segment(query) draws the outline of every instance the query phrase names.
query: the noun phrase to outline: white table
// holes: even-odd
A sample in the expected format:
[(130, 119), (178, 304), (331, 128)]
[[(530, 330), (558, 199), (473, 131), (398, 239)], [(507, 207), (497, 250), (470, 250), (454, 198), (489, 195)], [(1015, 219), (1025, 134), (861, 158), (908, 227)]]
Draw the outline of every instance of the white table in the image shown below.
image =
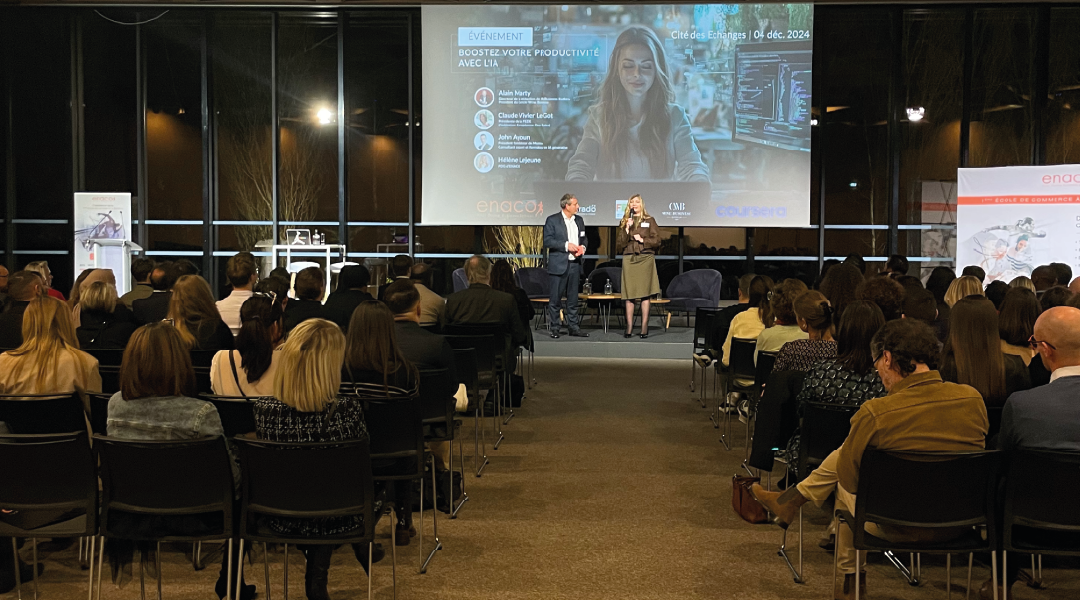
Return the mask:
[(323, 256), (326, 260), (326, 267), (325, 272), (326, 280), (325, 289), (329, 291), (331, 283), (331, 271), (330, 267), (333, 255), (338, 254), (343, 261), (347, 258), (346, 246), (342, 244), (298, 245), (279, 244), (271, 247), (273, 266), (277, 266), (280, 253), (284, 253), (286, 265), (291, 264), (294, 255), (300, 257)]

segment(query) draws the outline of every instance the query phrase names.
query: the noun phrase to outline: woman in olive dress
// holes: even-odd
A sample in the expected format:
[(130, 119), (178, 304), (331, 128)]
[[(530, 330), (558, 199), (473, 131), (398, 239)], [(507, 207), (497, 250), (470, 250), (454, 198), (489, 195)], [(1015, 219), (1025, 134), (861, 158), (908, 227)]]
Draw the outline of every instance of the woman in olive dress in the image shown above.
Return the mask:
[(646, 211), (641, 196), (636, 194), (629, 199), (626, 210), (617, 230), (616, 247), (620, 249), (623, 256), (621, 283), (621, 294), (625, 304), (627, 327), (624, 338), (632, 337), (635, 301), (640, 301), (641, 305), (642, 322), (640, 339), (648, 338), (648, 326), (650, 299), (661, 292), (655, 262), (655, 253), (661, 243), (659, 230), (655, 220)]

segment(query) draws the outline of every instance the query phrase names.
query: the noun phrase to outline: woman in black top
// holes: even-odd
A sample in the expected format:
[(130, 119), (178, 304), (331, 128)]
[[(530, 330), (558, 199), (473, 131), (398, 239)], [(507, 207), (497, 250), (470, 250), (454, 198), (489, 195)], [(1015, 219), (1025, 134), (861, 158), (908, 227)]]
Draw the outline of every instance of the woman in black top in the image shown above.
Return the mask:
[(116, 288), (104, 281), (96, 281), (80, 294), (80, 324), (76, 332), (81, 349), (124, 349), (136, 327), (131, 311), (119, 303)]
[(492, 268), (490, 284), (492, 289), (510, 294), (514, 297), (521, 322), (526, 328), (535, 315), (535, 310), (527, 293), (518, 286), (515, 281), (513, 267), (504, 259), (495, 260)]

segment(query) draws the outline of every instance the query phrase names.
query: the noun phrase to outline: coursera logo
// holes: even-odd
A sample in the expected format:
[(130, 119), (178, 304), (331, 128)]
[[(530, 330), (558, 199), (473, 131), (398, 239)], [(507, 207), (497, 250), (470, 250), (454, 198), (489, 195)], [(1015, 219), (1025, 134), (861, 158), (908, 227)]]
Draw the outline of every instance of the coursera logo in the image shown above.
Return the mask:
[(478, 212), (496, 214), (504, 213), (509, 214), (519, 214), (524, 213), (540, 215), (543, 213), (543, 202), (538, 202), (534, 200), (524, 201), (512, 201), (508, 200), (500, 201), (495, 200), (493, 201), (478, 201), (476, 207)]
[(786, 218), (786, 207), (748, 206), (720, 206), (715, 209), (715, 214), (721, 218), (749, 217), (754, 218)]

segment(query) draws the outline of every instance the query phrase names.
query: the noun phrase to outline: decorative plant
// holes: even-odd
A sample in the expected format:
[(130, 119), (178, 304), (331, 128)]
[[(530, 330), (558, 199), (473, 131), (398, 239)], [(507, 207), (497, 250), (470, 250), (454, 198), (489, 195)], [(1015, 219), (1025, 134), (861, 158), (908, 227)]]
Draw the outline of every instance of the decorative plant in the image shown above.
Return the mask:
[(509, 254), (536, 255), (535, 257), (516, 257), (507, 259), (515, 269), (530, 267), (540, 267), (543, 263), (543, 228), (539, 226), (494, 226), (490, 228), (494, 235), (494, 241), (490, 242), (485, 237), (485, 250), (490, 253)]

